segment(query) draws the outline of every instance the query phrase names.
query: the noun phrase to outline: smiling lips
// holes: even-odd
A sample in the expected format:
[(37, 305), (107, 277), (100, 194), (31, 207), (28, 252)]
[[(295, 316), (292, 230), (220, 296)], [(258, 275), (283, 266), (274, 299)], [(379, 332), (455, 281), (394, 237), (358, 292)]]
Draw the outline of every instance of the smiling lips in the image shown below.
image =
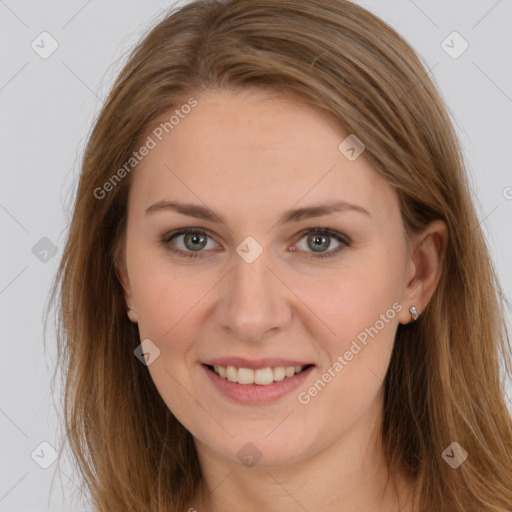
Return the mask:
[(219, 358), (201, 363), (210, 381), (221, 394), (237, 402), (244, 404), (262, 405), (276, 401), (298, 387), (314, 369), (314, 364), (296, 360), (273, 358), (266, 358), (258, 360), (250, 360), (243, 358), (231, 357), (227, 358)]
[(249, 384), (268, 385), (282, 380), (286, 378), (293, 377), (296, 373), (300, 373), (306, 367), (301, 365), (295, 366), (289, 366), (267, 367), (255, 370), (242, 367), (215, 365), (213, 367), (214, 372), (221, 377), (235, 383), (247, 385)]
[(208, 368), (221, 378), (233, 383), (248, 385), (254, 384), (264, 386), (290, 378), (313, 365), (298, 361), (273, 358), (269, 358), (251, 361), (243, 358), (224, 358), (209, 361), (205, 363)]

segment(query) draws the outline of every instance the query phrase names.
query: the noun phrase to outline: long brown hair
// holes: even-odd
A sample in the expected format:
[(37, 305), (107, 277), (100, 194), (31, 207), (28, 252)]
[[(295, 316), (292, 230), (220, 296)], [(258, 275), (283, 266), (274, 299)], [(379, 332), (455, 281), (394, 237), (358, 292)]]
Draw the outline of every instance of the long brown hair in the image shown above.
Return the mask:
[[(365, 155), (377, 174), (396, 190), (407, 233), (419, 232), (432, 220), (443, 219), (450, 233), (441, 278), (434, 296), (416, 323), (399, 325), (389, 370), (385, 379), (384, 448), (390, 473), (403, 472), (416, 482), (415, 511), (442, 512), (484, 511), (503, 512), (512, 510), (512, 420), (504, 398), (503, 376), (511, 374), (511, 357), (502, 294), (474, 208), (459, 144), (441, 97), (413, 49), (393, 29), (366, 10), (345, 0), (212, 0), (198, 0), (172, 9), (134, 49), (98, 116), (85, 151), (67, 240), (52, 291), (52, 302), (59, 293), (58, 362), (64, 376), (65, 434), (96, 509), (101, 512), (183, 511), (201, 477), (192, 435), (176, 420), (159, 395), (146, 368), (133, 354), (140, 341), (137, 327), (127, 319), (125, 298), (114, 265), (123, 255), (128, 190), (136, 167), (117, 180), (100, 199), (98, 192), (130, 158), (154, 120), (212, 89), (235, 91), (251, 87), (264, 87), (297, 97), (334, 119), (344, 131), (355, 134), (366, 144)], [(441, 455), (452, 442), (458, 442), (470, 455), (462, 465), (452, 470)]]

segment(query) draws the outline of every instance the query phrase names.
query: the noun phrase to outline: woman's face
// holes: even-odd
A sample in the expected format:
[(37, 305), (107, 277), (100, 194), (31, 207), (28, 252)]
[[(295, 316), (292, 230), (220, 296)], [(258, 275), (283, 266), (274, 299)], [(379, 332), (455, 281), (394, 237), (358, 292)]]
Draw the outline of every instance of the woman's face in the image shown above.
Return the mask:
[[(126, 274), (121, 271), (128, 305), (137, 311), (133, 314), (149, 356), (148, 370), (162, 398), (179, 421), (191, 432), (204, 453), (249, 465), (280, 465), (299, 461), (349, 439), (353, 440), (374, 426), (382, 409), (383, 385), (398, 324), (410, 320), (405, 294), (411, 276), (410, 255), (396, 195), (374, 172), (350, 140), (338, 147), (347, 136), (312, 109), (279, 96), (270, 97), (260, 92), (231, 93), (210, 91), (196, 98), (198, 104), (162, 137), (159, 131), (147, 133), (156, 144), (135, 168), (129, 199), (126, 247)], [(364, 142), (365, 133), (355, 135)]]

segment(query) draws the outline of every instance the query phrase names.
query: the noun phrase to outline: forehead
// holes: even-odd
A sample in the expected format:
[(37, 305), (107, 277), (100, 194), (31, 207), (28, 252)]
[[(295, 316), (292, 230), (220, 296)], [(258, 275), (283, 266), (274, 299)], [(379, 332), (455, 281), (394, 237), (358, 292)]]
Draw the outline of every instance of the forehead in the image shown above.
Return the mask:
[(158, 140), (153, 134), (154, 128), (169, 120), (170, 114), (166, 113), (159, 118), (148, 133), (155, 141), (155, 146), (134, 170), (130, 203), (139, 210), (161, 199), (184, 199), (196, 202), (202, 199), (215, 211), (237, 205), (240, 213), (274, 209), (276, 204), (281, 212), (283, 204), (290, 207), (300, 201), (315, 202), (340, 199), (368, 204), (381, 202), (383, 206), (394, 197), (365, 160), (364, 153), (354, 161), (348, 160), (338, 147), (348, 134), (334, 124), (334, 120), (299, 101), (275, 93), (255, 90), (235, 93), (224, 91), (208, 92), (196, 97), (197, 105)]

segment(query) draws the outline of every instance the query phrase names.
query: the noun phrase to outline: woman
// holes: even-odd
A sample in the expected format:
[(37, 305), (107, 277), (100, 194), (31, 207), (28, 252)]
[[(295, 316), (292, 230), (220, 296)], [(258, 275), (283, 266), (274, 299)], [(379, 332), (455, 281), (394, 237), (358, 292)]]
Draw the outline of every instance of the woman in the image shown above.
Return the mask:
[(96, 122), (86, 150), (69, 235), (54, 287), (60, 286), (60, 362), (65, 371), (65, 427), (73, 452), (97, 511), (265, 510), (378, 511), (512, 511), (512, 424), (501, 381), (500, 359), (510, 374), (510, 354), (500, 290), (471, 199), (459, 146), (441, 98), (413, 51), (397, 33), (369, 12), (347, 1), (199, 0), (175, 9), (148, 34), (130, 56)]

